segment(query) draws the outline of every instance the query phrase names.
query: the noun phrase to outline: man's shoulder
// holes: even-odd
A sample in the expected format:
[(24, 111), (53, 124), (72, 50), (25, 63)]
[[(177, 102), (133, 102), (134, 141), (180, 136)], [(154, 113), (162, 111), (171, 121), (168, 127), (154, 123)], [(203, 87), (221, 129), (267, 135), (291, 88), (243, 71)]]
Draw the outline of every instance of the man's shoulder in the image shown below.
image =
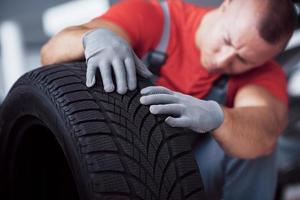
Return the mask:
[(281, 66), (276, 62), (276, 61), (272, 60), (267, 62), (263, 65), (240, 75), (230, 76), (229, 85), (229, 97), (228, 104), (233, 105), (234, 98), (238, 91), (245, 86), (250, 85), (254, 85), (259, 86), (263, 88), (271, 94), (276, 97), (284, 103), (287, 104), (287, 100), (288, 98), (286, 93), (286, 89), (287, 83), (285, 74)]

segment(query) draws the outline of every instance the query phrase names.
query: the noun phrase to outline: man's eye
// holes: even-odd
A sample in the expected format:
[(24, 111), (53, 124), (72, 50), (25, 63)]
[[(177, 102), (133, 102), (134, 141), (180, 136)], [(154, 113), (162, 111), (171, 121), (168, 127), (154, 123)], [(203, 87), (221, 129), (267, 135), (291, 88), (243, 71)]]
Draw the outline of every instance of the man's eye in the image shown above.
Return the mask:
[(223, 40), (226, 45), (230, 45), (230, 41), (226, 38), (223, 39)]
[(238, 56), (238, 58), (240, 61), (240, 62), (244, 64), (248, 64), (248, 62), (244, 59), (243, 58)]
[(237, 61), (238, 59), (240, 63), (241, 62), (243, 64), (248, 64), (248, 62), (242, 57), (238, 54), (236, 55)]
[(238, 59), (242, 62), (240, 63), (247, 64), (247, 62), (243, 59), (241, 58)]

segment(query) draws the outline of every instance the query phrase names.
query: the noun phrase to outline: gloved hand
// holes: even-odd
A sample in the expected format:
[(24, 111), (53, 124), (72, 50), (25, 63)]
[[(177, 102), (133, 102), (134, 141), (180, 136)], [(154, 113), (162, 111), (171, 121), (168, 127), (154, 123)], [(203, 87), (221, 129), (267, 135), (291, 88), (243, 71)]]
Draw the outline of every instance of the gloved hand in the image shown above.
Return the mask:
[(145, 65), (136, 55), (128, 43), (123, 39), (113, 32), (107, 29), (103, 28), (97, 28), (99, 29), (94, 29), (84, 34), (83, 38), (83, 42), (85, 57), (87, 62), (86, 85), (91, 88), (95, 83), (95, 73), (97, 68), (99, 67), (105, 91), (110, 92), (114, 91), (115, 87), (112, 77), (112, 70), (113, 70), (117, 86), (117, 93), (123, 94), (127, 92), (127, 89), (132, 90), (136, 88), (137, 84), (136, 71), (141, 75), (146, 78), (150, 78), (152, 74)]
[(169, 90), (169, 89), (159, 86), (151, 86), (145, 88), (141, 90), (142, 97), (140, 98), (140, 102), (145, 105), (150, 105), (150, 112), (153, 114), (163, 114), (170, 115), (165, 120), (166, 123), (173, 127), (182, 127), (189, 128), (194, 131), (201, 133), (207, 132), (217, 128), (223, 123), (224, 118), (224, 114), (222, 109), (219, 104), (214, 101), (207, 101), (198, 99), (191, 96)]

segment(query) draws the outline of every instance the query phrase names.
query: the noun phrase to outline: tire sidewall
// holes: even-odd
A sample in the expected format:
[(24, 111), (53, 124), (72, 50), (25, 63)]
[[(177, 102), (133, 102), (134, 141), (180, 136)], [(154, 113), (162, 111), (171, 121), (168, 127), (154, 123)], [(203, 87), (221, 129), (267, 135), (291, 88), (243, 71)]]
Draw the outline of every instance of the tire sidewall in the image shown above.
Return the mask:
[[(23, 84), (13, 88), (4, 102), (0, 120), (3, 125), (1, 129), (0, 140), (1, 152), (0, 163), (2, 163), (2, 177), (6, 176), (9, 180), (8, 174), (5, 170), (12, 163), (8, 163), (9, 160), (13, 160), (15, 155), (12, 153), (18, 147), (18, 141), (22, 140), (23, 134), (16, 135), (12, 136), (13, 130), (20, 121), (26, 116), (35, 118), (42, 122), (45, 126), (48, 129), (52, 132), (63, 152), (74, 179), (80, 199), (89, 199), (91, 193), (87, 177), (90, 175), (87, 172), (86, 166), (81, 157), (78, 141), (73, 137), (74, 131), (67, 118), (63, 119), (63, 111), (49, 99), (52, 99), (44, 93), (37, 85)], [(6, 157), (6, 155), (10, 155), (12, 157)], [(13, 137), (15, 141), (11, 141)], [(12, 152), (7, 151), (13, 150)]]

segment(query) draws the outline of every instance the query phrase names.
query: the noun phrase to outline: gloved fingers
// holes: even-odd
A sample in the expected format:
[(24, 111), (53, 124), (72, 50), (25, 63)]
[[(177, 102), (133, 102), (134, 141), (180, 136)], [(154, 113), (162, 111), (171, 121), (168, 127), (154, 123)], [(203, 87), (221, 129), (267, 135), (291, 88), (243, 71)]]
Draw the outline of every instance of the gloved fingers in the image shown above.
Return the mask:
[(95, 78), (97, 66), (97, 64), (89, 62), (87, 64), (86, 80), (86, 86), (88, 87), (92, 87), (95, 83)]
[(187, 117), (183, 117), (175, 118), (171, 116), (170, 116), (166, 118), (165, 121), (166, 123), (172, 127), (180, 127), (184, 128), (189, 127), (189, 119)]
[(163, 114), (175, 116), (181, 116), (184, 110), (182, 105), (180, 104), (167, 104), (163, 105), (159, 104), (161, 105), (151, 105), (149, 109), (152, 114)]
[(136, 70), (138, 73), (139, 74), (145, 78), (149, 78), (153, 76), (152, 72), (148, 69), (148, 67), (144, 64), (142, 60), (140, 60), (134, 52), (132, 52), (135, 62), (136, 66)]
[(175, 96), (168, 94), (153, 94), (151, 95), (143, 96), (140, 98), (140, 102), (145, 105), (162, 104), (168, 104), (177, 103), (178, 101), (178, 100)]
[(131, 57), (126, 57), (124, 61), (126, 69), (127, 81), (129, 90), (131, 90), (131, 91), (136, 89), (137, 84), (136, 71), (136, 67), (134, 61)]
[(112, 71), (111, 66), (109, 62), (101, 62), (100, 64), (99, 62), (99, 67), (101, 75), (104, 88), (105, 91), (108, 92), (113, 92), (115, 88), (112, 78)]
[(119, 59), (116, 59), (112, 61), (113, 68), (116, 79), (117, 87), (117, 92), (120, 94), (125, 94), (127, 91), (126, 75), (124, 63)]
[(164, 87), (160, 86), (151, 86), (144, 88), (139, 92), (143, 95), (158, 94), (173, 94), (173, 91), (170, 90)]

